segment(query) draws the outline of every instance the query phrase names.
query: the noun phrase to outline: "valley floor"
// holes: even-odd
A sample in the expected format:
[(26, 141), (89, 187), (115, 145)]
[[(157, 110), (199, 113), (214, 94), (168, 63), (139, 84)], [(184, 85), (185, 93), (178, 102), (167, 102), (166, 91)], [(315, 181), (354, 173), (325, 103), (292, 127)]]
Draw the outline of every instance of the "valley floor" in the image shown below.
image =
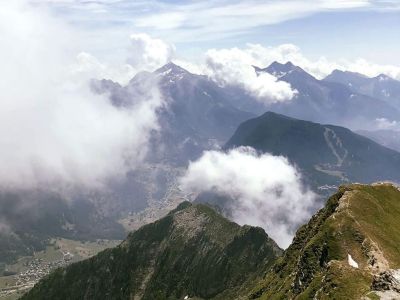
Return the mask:
[(46, 249), (46, 250), (35, 253), (34, 256), (21, 258), (15, 263), (11, 265), (7, 265), (5, 269), (8, 276), (0, 276), (0, 300), (10, 300), (17, 299), (23, 294), (33, 287), (39, 280), (48, 274), (54, 269), (65, 266), (71, 263), (79, 261), (95, 255), (104, 249), (114, 247), (122, 241), (114, 240), (98, 240), (94, 242), (89, 242), (72, 240), (60, 238), (52, 239)]

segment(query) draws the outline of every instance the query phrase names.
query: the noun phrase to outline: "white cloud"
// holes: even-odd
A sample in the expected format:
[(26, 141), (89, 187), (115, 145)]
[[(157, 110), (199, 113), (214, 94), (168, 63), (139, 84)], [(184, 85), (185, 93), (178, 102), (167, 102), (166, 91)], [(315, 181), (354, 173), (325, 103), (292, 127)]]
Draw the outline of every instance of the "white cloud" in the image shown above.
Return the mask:
[(290, 100), (292, 99), (296, 92), (291, 89), (290, 84), (282, 81), (278, 81), (275, 77), (269, 74), (265, 73), (257, 75), (253, 67), (258, 61), (256, 58), (246, 51), (241, 50), (237, 48), (219, 50), (213, 49), (207, 51), (205, 63), (206, 65), (206, 73), (215, 81), (222, 85), (234, 85), (242, 87), (257, 99), (262, 102), (267, 103)]
[[(61, 17), (67, 19), (81, 30), (89, 47), (88, 51), (98, 56), (107, 48), (108, 55), (114, 59), (120, 57), (119, 51), (123, 44), (121, 37), (130, 34), (133, 30), (137, 32), (146, 32), (187, 48), (197, 49), (204, 48), (204, 42), (226, 41), (233, 37), (237, 37), (238, 42), (243, 43), (250, 34), (254, 40), (254, 32), (258, 32), (262, 27), (304, 17), (323, 12), (366, 11), (384, 12), (393, 11), (398, 11), (400, 7), (398, 1), (362, 0), (296, 0), (280, 1), (268, 0), (264, 1), (258, 0), (245, 1), (241, 0), (192, 1), (185, 3), (175, 3), (156, 0), (152, 1), (107, 0), (97, 1), (68, 0), (29, 0), (35, 3), (40, 3), (53, 9)], [(299, 49), (292, 45), (283, 45), (275, 48), (253, 49), (253, 51), (261, 51), (274, 52), (279, 57), (285, 54), (278, 52), (286, 47), (292, 48), (288, 55), (296, 63), (319, 78), (326, 76), (329, 72), (335, 68), (343, 70), (352, 70), (371, 76), (375, 76), (382, 72), (394, 78), (400, 79), (400, 71), (398, 66), (382, 65), (367, 62), (361, 59), (352, 61), (332, 61), (322, 57), (316, 60), (310, 60), (303, 56)], [(159, 40), (159, 53), (155, 52), (151, 59), (143, 58), (150, 64), (164, 62), (173, 55), (173, 47)], [(156, 40), (138, 34), (132, 48), (139, 47), (150, 43), (154, 45)], [(141, 64), (136, 58), (132, 62), (136, 72)], [(260, 65), (269, 65), (261, 61)], [(285, 55), (282, 60), (287, 60)]]
[(254, 65), (261, 68), (266, 67), (276, 60), (281, 63), (285, 63), (289, 61), (301, 67), (306, 71), (318, 78), (323, 78), (335, 69), (340, 68), (344, 68), (339, 63), (328, 61), (324, 56), (314, 61), (310, 60), (302, 53), (300, 48), (292, 44), (284, 44), (274, 47), (265, 47), (259, 44), (247, 44), (245, 48), (240, 49), (239, 48), (218, 50), (229, 58), (228, 52), (232, 51), (236, 52), (236, 59), (239, 57), (245, 57), (246, 63)]
[(300, 173), (283, 157), (268, 154), (258, 155), (253, 149), (246, 147), (241, 147), (225, 153), (216, 151), (208, 151), (198, 160), (190, 164), (185, 175), (181, 180), (182, 188), (189, 192), (198, 193), (211, 190), (228, 195), (235, 199), (233, 206), (233, 219), (240, 224), (248, 224), (263, 227), (270, 236), (282, 247), (286, 247), (290, 244), (296, 228), (308, 219), (311, 214), (310, 210), (315, 202), (315, 195), (310, 191), (302, 187)]
[(191, 62), (186, 60), (178, 59), (174, 58), (176, 59), (173, 59), (173, 63), (183, 68), (193, 74), (202, 75), (203, 75), (206, 73), (204, 65)]
[(389, 129), (392, 130), (400, 131), (400, 122), (396, 121), (391, 121), (385, 118), (379, 118), (375, 119), (376, 128), (378, 129), (385, 130)]
[(71, 66), (71, 72), (76, 76), (83, 76), (87, 78), (102, 79), (109, 79), (119, 83), (123, 85), (127, 84), (135, 75), (139, 71), (128, 64), (120, 65), (116, 65), (116, 66), (103, 63), (100, 62), (97, 58), (90, 54), (85, 52), (82, 52), (77, 55), (76, 59), (76, 63)]
[(128, 49), (128, 57), (125, 64), (119, 65), (117, 64), (113, 65), (102, 63), (95, 57), (87, 52), (81, 52), (77, 57), (76, 62), (71, 68), (71, 72), (79, 74), (83, 74), (92, 78), (103, 79), (110, 79), (123, 85), (129, 82), (135, 74), (141, 71), (153, 71), (171, 61), (175, 54), (175, 47), (159, 39), (153, 38), (144, 32), (130, 35), (130, 45)]
[(400, 80), (400, 66), (390, 65), (382, 65), (371, 62), (361, 58), (351, 61), (343, 59), (336, 61), (332, 61), (323, 56), (314, 60), (307, 58), (302, 52), (300, 48), (292, 44), (284, 44), (274, 47), (265, 47), (259, 44), (247, 44), (246, 47), (240, 49), (238, 48), (214, 50), (210, 50), (206, 56), (206, 65), (211, 56), (211, 62), (215, 60), (220, 63), (227, 64), (224, 68), (231, 72), (227, 74), (220, 72), (220, 76), (235, 76), (235, 72), (232, 72), (229, 68), (234, 69), (229, 65), (240, 64), (247, 65), (251, 64), (260, 67), (265, 67), (276, 61), (283, 63), (290, 61), (319, 79), (323, 78), (330, 74), (335, 69), (346, 71), (358, 72), (367, 76), (372, 77), (376, 76), (380, 74), (385, 74), (393, 78)]
[[(306, 0), (298, 1), (294, 0), (284, 1), (261, 1), (257, 0), (245, 1), (241, 0), (235, 1), (223, 1), (193, 2), (185, 4), (168, 4), (157, 1), (152, 3), (154, 9), (135, 18), (134, 26), (148, 30), (160, 31), (160, 30), (169, 32), (173, 36), (182, 41), (215, 40), (234, 35), (242, 34), (244, 32), (262, 26), (280, 23), (289, 20), (305, 17), (320, 12), (345, 10), (354, 9), (364, 9), (371, 6), (370, 1), (366, 0)], [(190, 32), (185, 29), (191, 28)]]
[(360, 58), (352, 62), (347, 62), (349, 61), (344, 62), (342, 66), (339, 69), (352, 71), (360, 73), (370, 77), (374, 77), (380, 74), (384, 74), (389, 76), (395, 79), (400, 80), (400, 66), (392, 65), (385, 65), (373, 63), (361, 58)]
[(147, 87), (148, 93), (140, 99), (136, 99), (134, 106), (129, 109), (119, 109), (111, 105), (109, 99), (92, 94), (87, 84), (89, 79), (85, 72), (71, 72), (71, 67), (78, 52), (76, 45), (79, 41), (70, 27), (53, 18), (45, 11), (30, 6), (21, 1), (11, 1), (2, 5), (0, 12), (0, 78), (0, 143), (0, 185), (10, 187), (32, 187), (44, 184), (51, 185), (59, 183), (98, 186), (108, 177), (121, 175), (130, 167), (136, 166), (144, 156), (150, 131), (157, 128), (156, 109), (163, 104), (156, 85), (151, 84)]
[(158, 68), (167, 63), (173, 58), (175, 51), (174, 47), (159, 39), (155, 39), (144, 33), (140, 33), (138, 34), (133, 34), (130, 36), (131, 44), (131, 56), (129, 57), (127, 62), (134, 68), (137, 70), (142, 70), (153, 71)]
[(399, 5), (389, 1), (359, 0), (287, 0), (283, 1), (265, 0), (235, 0), (191, 1), (179, 3), (157, 0), (149, 1), (139, 0), (135, 1), (127, 0), (106, 1), (62, 0), (30, 0), (31, 2), (45, 4), (58, 8), (60, 12), (67, 12), (64, 16), (77, 23), (108, 23), (110, 27), (115, 27), (125, 30), (145, 31), (165, 37), (174, 42), (211, 41), (218, 41), (227, 37), (243, 35), (254, 29), (269, 25), (306, 17), (315, 14), (324, 12), (359, 11), (390, 11), (399, 9)]

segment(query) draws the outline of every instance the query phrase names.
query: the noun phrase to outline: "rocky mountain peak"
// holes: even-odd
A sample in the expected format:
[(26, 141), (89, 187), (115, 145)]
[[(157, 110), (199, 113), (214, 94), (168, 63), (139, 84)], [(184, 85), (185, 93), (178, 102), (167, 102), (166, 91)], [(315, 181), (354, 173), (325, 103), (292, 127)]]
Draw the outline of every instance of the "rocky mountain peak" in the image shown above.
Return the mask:
[(280, 78), (290, 74), (294, 72), (311, 76), (301, 68), (295, 65), (291, 62), (289, 61), (283, 64), (276, 61), (270, 65), (266, 68), (259, 71), (262, 72), (267, 72), (273, 75), (278, 78)]
[(166, 76), (170, 77), (177, 76), (182, 76), (188, 74), (190, 74), (187, 70), (177, 65), (172, 62), (169, 62), (155, 71), (154, 73), (162, 76)]

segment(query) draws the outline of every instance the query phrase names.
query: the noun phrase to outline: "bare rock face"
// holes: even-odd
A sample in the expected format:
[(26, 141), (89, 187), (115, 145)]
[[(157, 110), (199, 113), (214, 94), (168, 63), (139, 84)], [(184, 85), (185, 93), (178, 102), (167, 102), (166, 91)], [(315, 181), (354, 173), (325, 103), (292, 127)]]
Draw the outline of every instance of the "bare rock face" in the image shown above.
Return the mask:
[(393, 291), (399, 293), (399, 297), (400, 295), (400, 269), (395, 270), (391, 269), (380, 273), (380, 274), (374, 276), (374, 278), (372, 284), (372, 289), (378, 291)]

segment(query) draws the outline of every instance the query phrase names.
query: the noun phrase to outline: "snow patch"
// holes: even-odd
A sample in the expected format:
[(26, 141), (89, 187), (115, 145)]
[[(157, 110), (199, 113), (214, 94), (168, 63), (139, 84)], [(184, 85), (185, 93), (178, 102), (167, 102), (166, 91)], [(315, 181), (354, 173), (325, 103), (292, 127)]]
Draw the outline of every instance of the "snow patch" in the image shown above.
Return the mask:
[(171, 74), (172, 68), (170, 68), (165, 71), (161, 73), (160, 72), (160, 76), (165, 76), (169, 74), (170, 72)]
[(350, 254), (348, 254), (348, 261), (349, 265), (355, 268), (359, 268), (358, 263), (354, 260)]

